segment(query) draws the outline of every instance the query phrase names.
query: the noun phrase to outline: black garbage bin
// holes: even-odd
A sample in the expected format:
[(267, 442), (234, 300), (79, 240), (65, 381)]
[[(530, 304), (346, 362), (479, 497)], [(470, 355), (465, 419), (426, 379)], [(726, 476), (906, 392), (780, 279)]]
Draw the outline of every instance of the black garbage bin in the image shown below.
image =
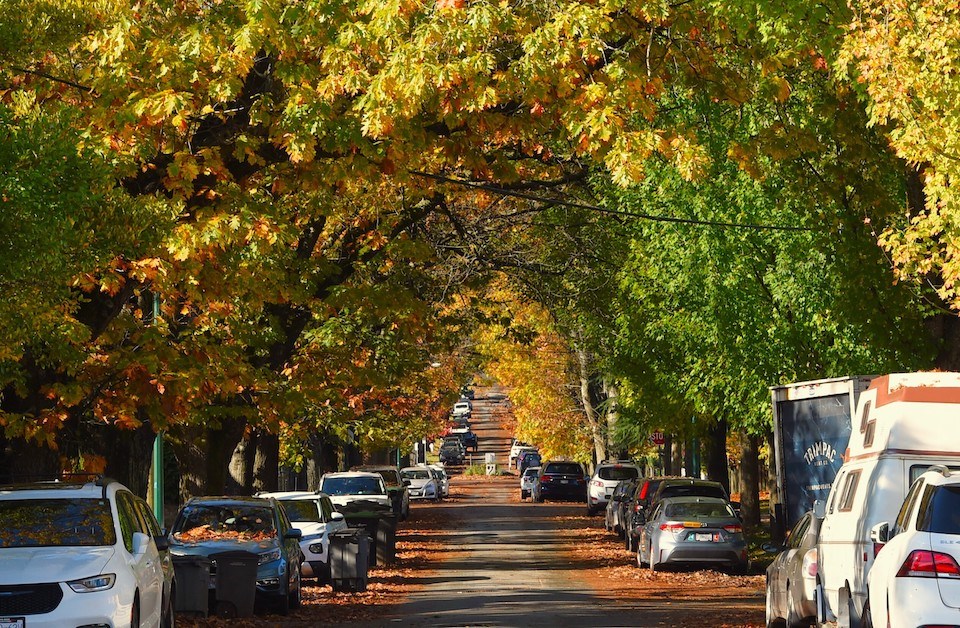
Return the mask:
[(376, 552), (377, 565), (384, 565), (391, 564), (395, 561), (396, 555), (396, 537), (397, 521), (396, 517), (388, 516), (381, 516), (378, 521), (377, 531)]
[(216, 587), (216, 603), (215, 614), (220, 617), (253, 617), (255, 604), (257, 570), (259, 557), (253, 553), (239, 550), (211, 554), (210, 559), (215, 563)]
[(210, 582), (210, 561), (207, 557), (199, 556), (179, 556), (173, 555), (172, 559), (177, 587), (176, 595), (174, 599), (174, 612), (198, 614), (206, 617), (208, 613), (208, 605)]
[(366, 591), (370, 549), (370, 538), (363, 528), (349, 528), (335, 532), (330, 535), (329, 560), (331, 579), (331, 585), (334, 591)]

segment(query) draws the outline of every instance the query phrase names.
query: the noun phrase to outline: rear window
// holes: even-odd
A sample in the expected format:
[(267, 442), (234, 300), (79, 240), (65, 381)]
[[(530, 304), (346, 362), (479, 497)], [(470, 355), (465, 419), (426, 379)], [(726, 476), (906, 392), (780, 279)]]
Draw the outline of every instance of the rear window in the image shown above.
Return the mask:
[(663, 487), (660, 496), (661, 499), (669, 497), (688, 496), (700, 496), (709, 497), (726, 498), (723, 488), (719, 486), (709, 485), (676, 485)]
[(382, 495), (381, 482), (380, 478), (366, 477), (337, 477), (331, 478), (329, 477), (322, 480), (321, 491), (331, 496), (350, 495)]
[(432, 478), (430, 471), (426, 469), (417, 469), (413, 470), (405, 470), (401, 471), (401, 475), (404, 479), (417, 480), (428, 480)]
[(704, 517), (728, 517), (733, 518), (736, 516), (728, 505), (721, 503), (679, 503), (666, 506), (665, 511), (665, 516), (672, 518), (691, 517), (689, 518)]
[(569, 474), (582, 475), (583, 471), (579, 464), (575, 463), (550, 463), (544, 469), (543, 473), (548, 474)]
[(598, 469), (597, 474), (600, 479), (605, 480), (618, 480), (633, 479), (639, 477), (639, 471), (637, 468), (628, 466), (612, 466), (608, 467), (602, 467)]
[(99, 546), (116, 544), (115, 530), (109, 502), (102, 499), (38, 499), (34, 500), (0, 500), (0, 548), (28, 547)]
[(933, 489), (929, 499), (924, 499), (921, 505), (921, 511), (918, 515), (917, 528), (922, 531), (941, 534), (960, 535), (960, 486), (941, 486)]

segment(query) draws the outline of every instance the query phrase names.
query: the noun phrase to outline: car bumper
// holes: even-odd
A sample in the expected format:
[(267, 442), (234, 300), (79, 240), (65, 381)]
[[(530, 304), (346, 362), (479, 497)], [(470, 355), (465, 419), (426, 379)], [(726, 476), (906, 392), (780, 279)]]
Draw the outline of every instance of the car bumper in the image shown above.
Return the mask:
[[(124, 628), (129, 626), (132, 612), (133, 590), (130, 591), (129, 600), (123, 602), (124, 595), (115, 587), (105, 591), (78, 594), (61, 582), (60, 586), (64, 596), (54, 610), (47, 613), (28, 615), (17, 613), (2, 616), (6, 619), (11, 618), (24, 618), (24, 628), (58, 628), (69, 626), (101, 625), (113, 628)], [(145, 609), (141, 609), (142, 617)]]
[[(889, 588), (889, 620), (886, 625), (895, 626), (911, 626), (940, 625), (953, 626), (960, 625), (960, 609), (944, 606), (936, 580), (932, 578), (899, 578), (895, 587)], [(871, 599), (871, 607), (875, 603)]]
[(745, 566), (748, 562), (745, 543), (705, 543), (699, 544), (685, 543), (683, 544), (660, 546), (659, 555), (656, 559), (657, 564), (722, 564), (734, 566)]
[(562, 499), (582, 501), (586, 498), (586, 490), (585, 486), (573, 484), (564, 485), (562, 484), (542, 484), (539, 492), (541, 497), (545, 499)]

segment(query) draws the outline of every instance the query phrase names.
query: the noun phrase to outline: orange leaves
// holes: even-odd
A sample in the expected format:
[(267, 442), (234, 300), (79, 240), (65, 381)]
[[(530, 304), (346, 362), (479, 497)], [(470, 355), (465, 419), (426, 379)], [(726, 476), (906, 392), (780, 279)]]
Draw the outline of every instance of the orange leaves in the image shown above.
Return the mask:
[(436, 0), (436, 5), (435, 5), (438, 10), (458, 10), (463, 9), (466, 5), (466, 0)]

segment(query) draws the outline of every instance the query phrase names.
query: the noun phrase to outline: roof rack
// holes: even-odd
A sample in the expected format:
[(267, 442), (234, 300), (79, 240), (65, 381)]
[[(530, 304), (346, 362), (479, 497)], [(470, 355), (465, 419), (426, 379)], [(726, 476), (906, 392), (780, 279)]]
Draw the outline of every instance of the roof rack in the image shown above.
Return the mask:
[(949, 477), (953, 471), (945, 465), (935, 464), (928, 467), (927, 471), (934, 471), (938, 472), (945, 477)]

